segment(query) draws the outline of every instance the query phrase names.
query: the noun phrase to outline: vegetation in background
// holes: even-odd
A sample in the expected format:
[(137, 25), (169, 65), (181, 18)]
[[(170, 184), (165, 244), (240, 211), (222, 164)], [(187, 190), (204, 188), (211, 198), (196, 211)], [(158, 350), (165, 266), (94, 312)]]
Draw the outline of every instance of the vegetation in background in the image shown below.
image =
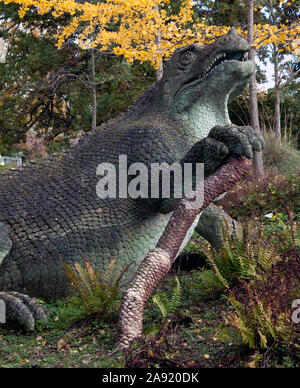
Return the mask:
[[(281, 117), (282, 141), (286, 142), (294, 139), (296, 149), (299, 148), (300, 142), (299, 132), (300, 124), (299, 102), (300, 98), (300, 83), (295, 81), (285, 86), (281, 89)], [(274, 134), (275, 123), (274, 114), (274, 108), (275, 100), (274, 89), (268, 89), (270, 90), (258, 93), (258, 105), (261, 127), (262, 131)], [(250, 125), (249, 99), (247, 89), (241, 96), (229, 104), (229, 110), (231, 121), (237, 125)], [(257, 72), (258, 82), (262, 83), (260, 72)]]
[[(41, 8), (38, 1), (18, 1), (0, 2), (0, 10), (2, 23), (0, 32), (8, 47), (6, 62), (0, 65), (2, 83), (0, 87), (0, 123), (2, 142), (9, 150), (21, 140), (24, 140), (27, 129), (34, 128), (41, 135), (46, 137), (46, 144), (53, 148), (51, 143), (54, 138), (64, 148), (68, 143), (69, 138), (75, 136), (78, 130), (90, 130), (93, 112), (97, 110), (97, 123), (99, 124), (124, 109), (154, 80), (154, 70), (149, 64), (161, 65), (161, 57), (167, 58), (173, 51), (177, 44), (183, 45), (189, 42), (207, 43), (219, 35), (225, 33), (230, 25), (241, 26), (241, 34), (245, 28), (245, 9), (244, 2), (238, 1), (222, 2), (200, 1), (195, 4), (191, 2), (178, 0), (170, 2), (153, 1), (154, 6), (150, 3), (132, 1), (132, 7), (121, 9), (117, 6), (118, 19), (105, 17), (102, 1), (87, 1), (84, 6), (73, 1), (59, 2), (49, 1)], [(277, 34), (277, 25), (264, 25), (262, 7), (266, 6), (259, 1), (254, 11), (256, 20), (262, 23), (256, 26), (256, 39), (264, 44), (279, 43), (289, 50), (296, 50), (297, 40), (293, 40), (298, 27), (295, 23), (295, 5), (293, 1), (278, 5), (286, 19), (282, 15), (281, 32)], [(97, 102), (95, 107), (92, 98), (92, 56), (91, 47), (86, 46), (87, 37), (90, 41), (95, 40), (95, 76), (94, 82)], [(88, 25), (91, 16), (100, 17), (99, 25), (95, 31)], [(135, 59), (146, 64), (136, 64), (132, 67), (117, 54), (122, 55), (133, 64)], [(81, 52), (76, 43), (81, 35), (84, 48)], [(58, 34), (61, 46), (59, 50), (55, 47)], [(123, 26), (121, 15), (125, 16), (127, 25)], [(115, 8), (113, 2), (110, 11), (114, 16)], [(73, 18), (75, 8), (79, 19)], [(296, 131), (297, 126), (296, 121), (291, 130)], [(242, 117), (235, 107), (236, 116)], [(136, 39), (140, 30), (142, 38)], [(282, 109), (291, 104), (283, 104)], [(140, 19), (144, 11), (146, 16)], [(149, 28), (145, 27), (145, 23), (149, 23)], [(286, 117), (284, 109), (282, 117)], [(88, 12), (88, 18), (83, 17)], [(290, 83), (287, 88), (293, 87)], [(285, 98), (283, 89), (281, 93)]]
[(300, 166), (300, 151), (295, 148), (298, 139), (294, 140), (293, 138), (288, 139), (284, 139), (280, 142), (274, 135), (273, 133), (264, 131), (263, 135), (265, 140), (265, 146), (263, 154), (264, 164), (267, 167), (271, 169), (275, 169), (281, 174), (288, 174), (293, 172), (296, 166)]
[(255, 217), (265, 225), (274, 224), (276, 220), (283, 218), (287, 219), (288, 209), (294, 213), (294, 217), (298, 220), (300, 209), (300, 171), (297, 170), (289, 175), (279, 175), (273, 171), (267, 171), (266, 176), (264, 181), (255, 180), (251, 174), (244, 180), (238, 184), (220, 201), (220, 205), (234, 218), (244, 219), (251, 216)]
[[(90, 131), (93, 109), (91, 90), (87, 87), (91, 71), (91, 54), (89, 50), (82, 51), (71, 39), (59, 50), (55, 45), (55, 35), (59, 29), (65, 26), (68, 21), (67, 17), (55, 19), (52, 15), (38, 15), (36, 11), (31, 12), (21, 20), (18, 14), (18, 6), (0, 3), (0, 12), (2, 21), (0, 34), (7, 43), (7, 54), (5, 63), (0, 63), (0, 153), (5, 154), (13, 152), (17, 144), (26, 139), (26, 135), (30, 129), (34, 129), (37, 134), (44, 137), (48, 151), (56, 151), (63, 147), (68, 147), (69, 139), (76, 136), (79, 130)], [(97, 121), (98, 125), (126, 109), (154, 80), (154, 71), (148, 64), (142, 65), (136, 62), (131, 66), (125, 61), (110, 54), (95, 51), (95, 64), (97, 88)]]
[[(299, 265), (300, 241), (297, 237), (294, 223), (291, 221), (286, 227), (270, 236), (265, 236), (259, 227), (259, 234), (253, 224), (244, 234), (232, 239), (228, 234), (223, 232), (225, 242), (219, 252), (203, 248), (211, 268), (209, 286), (229, 291), (228, 299), (232, 306), (232, 311), (225, 317), (226, 326), (231, 326), (235, 329), (242, 344), (257, 350), (264, 349), (270, 346), (276, 348), (282, 345), (288, 347), (295, 339), (294, 332), (295, 326), (291, 321), (291, 308), (292, 302), (300, 292), (300, 280)], [(207, 277), (203, 276), (208, 270), (204, 270), (200, 279), (207, 280)], [(202, 287), (207, 287), (205, 280)], [(286, 245), (281, 245), (284, 239)], [(211, 276), (212, 271), (215, 277)]]
[[(260, 239), (255, 236), (255, 230), (252, 225), (245, 226), (243, 231), (238, 232), (238, 235), (233, 238), (229, 235), (228, 227), (221, 225), (222, 229), (222, 236), (224, 243), (218, 251), (210, 247), (210, 250), (204, 246), (202, 248), (211, 267), (214, 275), (202, 279), (210, 282), (210, 287), (213, 286), (218, 289), (224, 290), (232, 288), (238, 280), (261, 279), (262, 273), (271, 268), (271, 266), (280, 260), (276, 248), (271, 245), (267, 245), (265, 241), (261, 238)], [(204, 287), (208, 287), (207, 286), (204, 281)]]

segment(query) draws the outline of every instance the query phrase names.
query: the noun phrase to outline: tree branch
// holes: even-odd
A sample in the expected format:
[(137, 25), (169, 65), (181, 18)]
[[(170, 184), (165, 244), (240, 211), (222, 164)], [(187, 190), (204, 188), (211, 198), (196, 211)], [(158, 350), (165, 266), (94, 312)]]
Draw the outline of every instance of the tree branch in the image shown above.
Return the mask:
[(134, 278), (128, 288), (123, 295), (118, 324), (119, 331), (118, 348), (128, 348), (132, 342), (142, 334), (142, 328), (144, 307), (146, 302), (157, 285), (168, 273), (181, 247), (187, 233), (199, 213), (204, 209), (217, 197), (228, 190), (245, 175), (251, 166), (251, 161), (243, 157), (236, 156), (230, 158), (228, 162), (224, 165), (212, 175), (205, 179), (204, 186), (204, 190), (202, 185), (196, 188), (196, 198), (203, 199), (203, 203), (196, 203), (185, 197), (173, 213), (167, 225), (165, 230), (154, 249), (148, 253), (138, 269)]

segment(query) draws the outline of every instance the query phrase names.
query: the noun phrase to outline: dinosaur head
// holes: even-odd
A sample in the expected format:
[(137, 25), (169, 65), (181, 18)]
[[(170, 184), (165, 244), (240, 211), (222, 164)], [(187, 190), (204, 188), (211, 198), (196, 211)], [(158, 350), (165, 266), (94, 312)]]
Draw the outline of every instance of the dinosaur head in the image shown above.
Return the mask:
[(185, 124), (190, 126), (197, 138), (204, 138), (214, 125), (225, 125), (230, 123), (227, 107), (228, 100), (232, 100), (243, 92), (254, 70), (252, 62), (246, 61), (247, 53), (250, 49), (248, 42), (237, 34), (233, 27), (229, 32), (212, 43), (202, 47), (195, 44), (176, 49), (172, 57), (166, 64), (163, 77), (160, 83), (163, 90), (163, 101), (179, 119), (185, 120)]

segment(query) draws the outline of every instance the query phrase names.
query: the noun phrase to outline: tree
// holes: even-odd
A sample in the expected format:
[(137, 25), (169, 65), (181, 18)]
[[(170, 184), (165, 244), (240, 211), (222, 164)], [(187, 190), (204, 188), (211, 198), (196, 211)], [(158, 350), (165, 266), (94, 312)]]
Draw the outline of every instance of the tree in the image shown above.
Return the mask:
[[(229, 26), (223, 26), (209, 25), (194, 12), (194, 2), (190, 0), (163, 1), (159, 0), (122, 0), (88, 1), (62, 0), (58, 2), (53, 0), (0, 0), (4, 4), (19, 4), (19, 14), (21, 18), (32, 15), (32, 10), (36, 10), (36, 14), (44, 16), (51, 15), (58, 20), (65, 20), (57, 28), (57, 47), (62, 48), (70, 40), (85, 50), (97, 49), (103, 54), (112, 54), (126, 58), (128, 62), (132, 63), (136, 60), (143, 62), (150, 62), (153, 67), (157, 69), (161, 66), (163, 60), (169, 57), (176, 47), (195, 42), (202, 44), (210, 43), (218, 36), (228, 32)], [(285, 40), (290, 43), (287, 47), (291, 48), (293, 44), (293, 39), (299, 31), (299, 26), (295, 23), (288, 26), (283, 25), (275, 26), (264, 24), (253, 26), (255, 39), (253, 45), (258, 48), (266, 44), (277, 43)], [(223, 1), (218, 3), (219, 8), (224, 7), (224, 14), (229, 22), (241, 22), (241, 1)], [(232, 19), (229, 8), (232, 4), (238, 11)], [(240, 27), (237, 32), (246, 35), (245, 31)], [(94, 85), (91, 75), (90, 85)], [(300, 45), (299, 40), (295, 48)], [(204, 1), (200, 3), (212, 3)]]
[[(258, 112), (257, 93), (257, 88), (256, 77), (255, 73), (250, 77), (249, 87), (250, 105), (250, 109), (251, 125), (255, 130), (260, 131), (259, 118)], [(254, 4), (254, 0), (248, 0), (247, 23), (248, 41), (251, 47), (249, 53), (249, 61), (250, 59), (255, 67), (255, 58), (253, 45), (254, 41), (254, 22), (253, 18)], [(258, 178), (263, 179), (264, 177), (264, 172), (262, 156), (262, 152), (255, 151), (253, 157), (253, 166), (254, 172)]]
[[(71, 36), (75, 34), (79, 46), (83, 48), (90, 48), (97, 47), (104, 51), (110, 49), (117, 55), (122, 55), (131, 62), (135, 59), (142, 61), (150, 61), (153, 66), (157, 68), (161, 62), (162, 58), (170, 56), (176, 46), (182, 46), (196, 41), (200, 44), (208, 43), (228, 31), (228, 27), (222, 26), (209, 25), (202, 20), (194, 21), (193, 0), (186, 0), (176, 1), (177, 7), (177, 14), (171, 14), (167, 13), (170, 0), (153, 0), (149, 1), (141, 0), (112, 0), (92, 2), (84, 2), (72, 0), (62, 0), (58, 2), (53, 0), (0, 0), (0, 2), (20, 4), (19, 14), (22, 18), (33, 7), (41, 16), (50, 12), (57, 19), (67, 14), (70, 19), (70, 23), (59, 31), (57, 35), (59, 48)], [(284, 40), (288, 41), (290, 45), (300, 28), (298, 24), (294, 23), (288, 26), (256, 25), (254, 29), (256, 37), (254, 44), (257, 48), (263, 45)], [(156, 41), (159, 30), (161, 37), (161, 45), (157, 45)], [(300, 47), (299, 40), (294, 46)], [(241, 27), (239, 32), (243, 33)]]
[(53, 134), (55, 138), (55, 131), (62, 127), (66, 132), (71, 127), (72, 117), (68, 96), (65, 89), (66, 84), (60, 81), (59, 77), (63, 71), (74, 72), (74, 69), (83, 65), (78, 58), (72, 57), (75, 50), (80, 55), (80, 50), (75, 46), (66, 48), (63, 53), (59, 53), (52, 38), (41, 38), (35, 30), (20, 28), (20, 19), (13, 19), (13, 9), (9, 13), (12, 18), (6, 18), (1, 4), (2, 18), (1, 33), (7, 44), (7, 57), (5, 63), (0, 64), (0, 72), (1, 76), (0, 83), (1, 90), (0, 99), (0, 115), (1, 137), (4, 143), (13, 145), (23, 139), (30, 128), (34, 128), (38, 131), (45, 129), (56, 128)]
[[(153, 82), (153, 70), (147, 65), (140, 65), (136, 63), (131, 67), (120, 57), (94, 49), (94, 66), (92, 64), (92, 50), (81, 50), (71, 37), (66, 41), (59, 50), (55, 45), (57, 32), (65, 27), (70, 21), (67, 17), (55, 18), (50, 14), (39, 15), (34, 9), (20, 20), (18, 13), (18, 6), (14, 4), (7, 5), (0, 3), (0, 34), (5, 41), (8, 50), (5, 63), (0, 63), (0, 144), (1, 152), (13, 151), (14, 145), (26, 139), (28, 131), (32, 128), (40, 136), (45, 137), (45, 142), (50, 151), (56, 151), (59, 147), (68, 145), (69, 138), (75, 136), (78, 130), (90, 131), (92, 116), (96, 122), (96, 110), (98, 111), (97, 124), (106, 121), (111, 117), (127, 107), (149, 85)], [(95, 83), (96, 97), (91, 92)], [(95, 75), (93, 82), (93, 66)]]
[[(283, 85), (284, 75), (284, 65), (283, 61), (285, 54), (293, 50), (294, 41), (286, 40), (282, 41), (274, 42), (269, 45), (271, 54), (271, 59), (274, 65), (275, 93), (274, 115), (275, 119), (275, 136), (278, 142), (281, 142), (281, 128), (280, 97), (281, 89)], [(298, 20), (297, 9), (296, 5), (291, 2), (285, 3), (278, 0), (264, 0), (262, 3), (265, 10), (264, 17), (265, 20), (270, 20), (273, 25), (279, 28), (285, 22), (287, 27)], [(299, 71), (290, 72), (287, 82), (290, 82), (300, 74)]]

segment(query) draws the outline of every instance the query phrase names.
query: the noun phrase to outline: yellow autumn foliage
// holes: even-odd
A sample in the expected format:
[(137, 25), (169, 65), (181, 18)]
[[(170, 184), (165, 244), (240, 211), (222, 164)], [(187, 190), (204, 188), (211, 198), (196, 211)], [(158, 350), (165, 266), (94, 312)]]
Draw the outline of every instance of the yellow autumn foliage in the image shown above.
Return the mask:
[[(193, 0), (184, 0), (177, 15), (168, 16), (161, 6), (171, 0), (108, 0), (104, 3), (92, 4), (88, 2), (79, 2), (75, 0), (0, 0), (6, 4), (15, 3), (20, 5), (19, 14), (21, 19), (33, 6), (40, 15), (50, 11), (55, 18), (67, 13), (73, 17), (69, 25), (61, 29), (57, 37), (57, 46), (61, 47), (67, 39), (75, 34), (78, 43), (83, 49), (97, 47), (103, 50), (111, 49), (115, 55), (123, 55), (130, 63), (135, 59), (142, 61), (150, 61), (155, 68), (159, 66), (163, 58), (168, 58), (176, 47), (184, 46), (191, 43), (206, 44), (211, 42), (217, 37), (227, 32), (230, 27), (218, 26), (208, 26), (204, 21), (193, 23)], [(288, 26), (284, 25), (279, 26), (256, 24), (254, 30), (255, 38), (253, 47), (258, 48), (271, 43), (283, 44), (288, 51), (300, 53), (300, 27), (298, 22)], [(118, 22), (118, 31), (111, 31), (111, 22)], [(78, 27), (83, 24), (87, 26), (78, 33)], [(239, 33), (246, 36), (246, 32), (237, 27)], [(156, 39), (159, 34), (161, 41), (158, 45)]]

